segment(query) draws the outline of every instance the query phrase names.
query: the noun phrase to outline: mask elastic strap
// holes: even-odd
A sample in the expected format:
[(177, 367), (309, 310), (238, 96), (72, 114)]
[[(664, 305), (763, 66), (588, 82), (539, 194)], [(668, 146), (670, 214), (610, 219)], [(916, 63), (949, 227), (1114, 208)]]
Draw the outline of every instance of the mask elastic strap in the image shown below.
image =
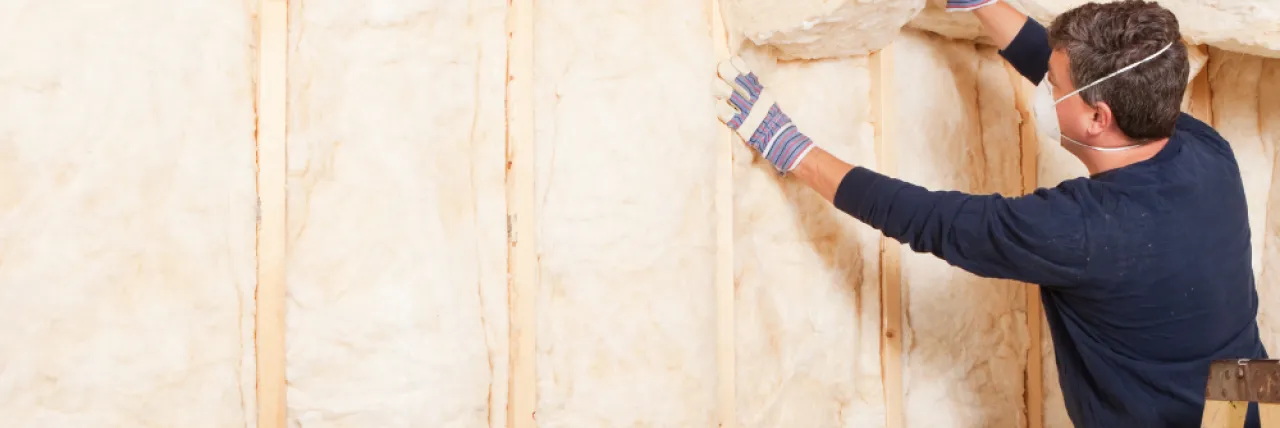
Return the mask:
[(1163, 48), (1151, 55), (1126, 67), (1120, 69), (1108, 75), (1070, 93), (1056, 100), (1055, 99), (1055, 104), (1078, 93), (1104, 81), (1121, 73), (1127, 71), (1144, 63), (1158, 56), (1170, 48), (1174, 42), (1172, 42)]
[(1147, 143), (1141, 143), (1117, 147), (1100, 147), (1083, 144), (1063, 135), (1062, 138), (1071, 143), (1092, 150), (1106, 152), (1112, 152), (1130, 150), (1144, 145)]

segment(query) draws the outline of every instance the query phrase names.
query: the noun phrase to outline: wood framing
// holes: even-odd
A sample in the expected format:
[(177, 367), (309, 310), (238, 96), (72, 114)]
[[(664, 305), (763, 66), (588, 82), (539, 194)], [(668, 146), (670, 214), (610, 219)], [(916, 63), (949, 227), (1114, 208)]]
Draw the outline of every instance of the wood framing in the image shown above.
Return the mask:
[[(1028, 335), (1028, 346), (1026, 355), (1025, 388), (1025, 399), (1028, 422), (1028, 428), (1040, 428), (1044, 425), (1043, 349), (1042, 342), (1043, 320), (1043, 311), (1039, 285), (1023, 284), (1025, 292), (1026, 323)], [(1006, 61), (1004, 65), (1014, 91), (1015, 106), (1021, 119), (1019, 131), (1022, 189), (1023, 194), (1032, 193), (1038, 186), (1038, 170), (1039, 136), (1030, 104), (1034, 95), (1034, 86)]]
[(1246, 419), (1248, 402), (1207, 400), (1204, 408), (1201, 427), (1204, 428), (1243, 428)]
[(508, 54), (506, 89), (506, 181), (508, 248), (509, 336), (509, 382), (506, 427), (511, 428), (535, 428), (536, 395), (535, 348), (536, 319), (535, 310), (538, 274), (535, 234), (534, 230), (535, 212), (533, 200), (534, 188), (533, 25), (533, 0), (510, 0), (508, 4), (507, 26)]
[(1209, 400), (1224, 401), (1237, 401), (1280, 404), (1280, 360), (1255, 360), (1243, 359), (1241, 360), (1218, 360), (1211, 363), (1207, 376), (1205, 398)]
[[(717, 324), (717, 375), (718, 423), (719, 428), (736, 428), (736, 328), (735, 309), (736, 299), (734, 275), (733, 226), (733, 144), (737, 144), (733, 131), (711, 118), (721, 130), (723, 142), (717, 146), (715, 186), (715, 200), (717, 227), (715, 285)], [(712, 39), (718, 61), (728, 58), (732, 54), (719, 0), (709, 0), (709, 16), (711, 23)], [(709, 77), (715, 69), (708, 69)]]
[(1244, 426), (1249, 403), (1257, 403), (1262, 427), (1280, 426), (1280, 360), (1249, 360), (1220, 360), (1212, 362), (1208, 371), (1205, 392), (1206, 403), (1203, 413), (1202, 426), (1216, 428), (1239, 428)]
[[(880, 243), (881, 351), (882, 376), (885, 402), (886, 428), (900, 428), (904, 426), (902, 352), (902, 329), (901, 250), (899, 242), (883, 236)], [(892, 44), (870, 55), (872, 77), (872, 109), (877, 167), (881, 173), (891, 176), (897, 176), (897, 158), (894, 143), (897, 139), (893, 115), (896, 107), (893, 103), (894, 97), (889, 95), (895, 92), (894, 48)]]
[(286, 428), (285, 325), (286, 206), (287, 32), (287, 0), (260, 0), (258, 7), (258, 66), (256, 102), (257, 116), (257, 180), (258, 210), (256, 245), (257, 271), (255, 330), (255, 350), (257, 374), (257, 427), (262, 428)]

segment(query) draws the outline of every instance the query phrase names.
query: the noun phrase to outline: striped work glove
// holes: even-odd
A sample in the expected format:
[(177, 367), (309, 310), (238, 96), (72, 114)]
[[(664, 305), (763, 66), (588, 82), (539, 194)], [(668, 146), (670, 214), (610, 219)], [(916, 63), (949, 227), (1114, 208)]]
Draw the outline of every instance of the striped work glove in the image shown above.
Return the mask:
[(791, 120), (775, 103), (771, 93), (760, 84), (756, 76), (739, 57), (735, 56), (720, 63), (717, 70), (719, 78), (716, 82), (717, 112), (719, 119), (736, 132), (746, 143), (783, 174), (793, 170), (813, 146), (812, 141), (798, 130)]
[(971, 11), (997, 3), (1000, 0), (947, 0), (946, 9), (949, 12), (956, 12)]

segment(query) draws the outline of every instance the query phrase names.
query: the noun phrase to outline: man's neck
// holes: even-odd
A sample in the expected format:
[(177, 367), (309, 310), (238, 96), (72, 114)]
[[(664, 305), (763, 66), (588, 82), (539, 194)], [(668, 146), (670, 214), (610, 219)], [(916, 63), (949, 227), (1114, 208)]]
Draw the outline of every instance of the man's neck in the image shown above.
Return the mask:
[(1089, 158), (1083, 160), (1091, 176), (1121, 168), (1150, 159), (1160, 152), (1168, 144), (1168, 137), (1132, 149), (1119, 152), (1106, 152), (1088, 151)]

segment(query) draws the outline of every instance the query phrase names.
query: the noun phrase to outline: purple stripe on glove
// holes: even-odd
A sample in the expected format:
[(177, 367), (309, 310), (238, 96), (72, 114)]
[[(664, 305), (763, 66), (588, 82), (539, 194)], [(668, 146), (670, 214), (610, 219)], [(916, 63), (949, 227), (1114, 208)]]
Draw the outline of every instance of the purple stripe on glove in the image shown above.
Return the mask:
[(999, 0), (948, 0), (946, 7), (947, 11), (956, 11), (973, 10), (996, 2)]

